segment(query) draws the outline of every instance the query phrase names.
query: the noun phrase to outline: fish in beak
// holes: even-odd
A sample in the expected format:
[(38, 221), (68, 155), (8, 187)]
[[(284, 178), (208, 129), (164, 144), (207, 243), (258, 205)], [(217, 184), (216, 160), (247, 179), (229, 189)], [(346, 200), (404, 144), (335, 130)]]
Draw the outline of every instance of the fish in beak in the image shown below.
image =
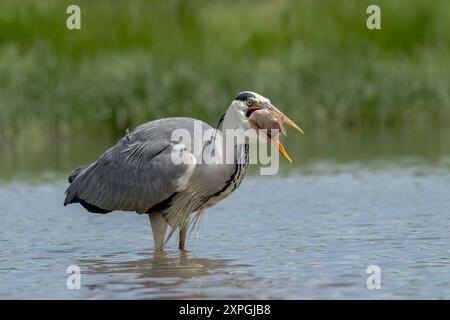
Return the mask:
[(303, 134), (303, 130), (284, 114), (272, 104), (259, 104), (256, 106), (248, 108), (246, 114), (248, 118), (250, 125), (258, 131), (261, 129), (266, 129), (264, 133), (270, 140), (272, 144), (276, 146), (281, 154), (291, 163), (293, 162), (280, 141), (278, 135), (272, 136), (271, 129), (276, 129), (284, 135), (286, 135), (286, 131), (283, 125), (283, 123), (295, 129)]

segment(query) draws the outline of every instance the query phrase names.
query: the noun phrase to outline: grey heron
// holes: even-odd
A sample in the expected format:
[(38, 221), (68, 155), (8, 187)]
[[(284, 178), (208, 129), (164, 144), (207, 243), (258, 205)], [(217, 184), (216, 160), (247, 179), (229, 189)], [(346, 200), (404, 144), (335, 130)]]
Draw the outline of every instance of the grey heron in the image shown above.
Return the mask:
[[(179, 248), (183, 251), (189, 226), (195, 224), (201, 212), (225, 198), (239, 186), (246, 173), (249, 161), (249, 149), (247, 140), (225, 143), (226, 135), (222, 131), (254, 128), (263, 129), (271, 129), (284, 123), (303, 133), (302, 129), (280, 111), (266, 98), (254, 92), (246, 91), (240, 93), (231, 103), (224, 115), (220, 119), (216, 129), (202, 121), (184, 117), (166, 118), (145, 123), (126, 133), (124, 137), (92, 163), (74, 170), (69, 177), (69, 183), (64, 204), (79, 203), (90, 212), (103, 214), (118, 210), (135, 212), (149, 215), (155, 249), (161, 250), (174, 231), (179, 230)], [(210, 152), (225, 153), (231, 144), (233, 158), (231, 162), (215, 163), (208, 163), (201, 161), (208, 146)], [(173, 141), (172, 132), (181, 128), (192, 134), (194, 142), (180, 145)], [(257, 112), (265, 112), (280, 124), (275, 124), (271, 121), (262, 121), (256, 123), (250, 119)], [(196, 125), (213, 133), (210, 139), (201, 142), (194, 132)], [(177, 163), (173, 161), (173, 152), (182, 152), (190, 161)], [(277, 137), (269, 137), (288, 160), (290, 159)], [(200, 143), (201, 148), (195, 148), (194, 143)], [(167, 233), (169, 225), (172, 231)]]

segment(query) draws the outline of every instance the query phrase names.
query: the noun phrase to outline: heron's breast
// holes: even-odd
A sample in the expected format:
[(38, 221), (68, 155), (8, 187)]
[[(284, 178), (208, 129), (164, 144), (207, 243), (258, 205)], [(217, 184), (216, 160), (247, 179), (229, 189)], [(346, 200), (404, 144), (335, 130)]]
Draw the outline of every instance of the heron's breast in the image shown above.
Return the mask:
[(208, 197), (203, 205), (198, 209), (200, 210), (208, 208), (216, 204), (221, 200), (225, 198), (238, 188), (241, 183), (247, 171), (248, 163), (242, 164), (237, 164), (234, 172), (230, 178), (226, 181), (224, 185), (220, 190)]

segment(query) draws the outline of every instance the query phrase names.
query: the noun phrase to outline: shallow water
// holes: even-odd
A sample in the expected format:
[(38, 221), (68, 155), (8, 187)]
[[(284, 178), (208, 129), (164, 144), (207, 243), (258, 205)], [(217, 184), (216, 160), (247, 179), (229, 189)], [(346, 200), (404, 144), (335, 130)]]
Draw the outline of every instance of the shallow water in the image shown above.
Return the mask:
[[(249, 176), (234, 194), (207, 211), (201, 222), (198, 232), (193, 232), (188, 239), (188, 253), (179, 253), (176, 238), (172, 239), (165, 253), (155, 254), (147, 216), (120, 212), (106, 215), (89, 214), (77, 205), (62, 207), (67, 173), (63, 170), (51, 171), (44, 169), (30, 171), (14, 170), (0, 178), (0, 298), (58, 298), (63, 299), (140, 298), (282, 298), (351, 298), (360, 299), (403, 298), (450, 298), (450, 155), (444, 147), (428, 156), (408, 153), (392, 155), (381, 152), (370, 160), (364, 155), (353, 161), (342, 160), (337, 157), (311, 157), (304, 163), (273, 177)], [(72, 264), (81, 268), (81, 290), (66, 289), (67, 269)], [(381, 290), (367, 289), (367, 267), (375, 264), (381, 269)]]

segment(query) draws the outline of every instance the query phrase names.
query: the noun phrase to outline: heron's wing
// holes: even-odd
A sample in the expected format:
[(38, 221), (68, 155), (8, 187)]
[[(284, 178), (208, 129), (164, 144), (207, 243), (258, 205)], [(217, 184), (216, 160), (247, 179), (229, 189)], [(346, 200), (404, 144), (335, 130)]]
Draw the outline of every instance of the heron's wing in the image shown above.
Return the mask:
[(172, 161), (171, 154), (175, 145), (171, 142), (167, 132), (158, 127), (162, 123), (148, 123), (147, 126), (142, 126), (124, 137), (114, 146), (103, 154), (96, 162), (81, 170), (72, 180), (71, 184), (67, 190), (65, 204), (76, 202), (89, 205), (104, 212), (117, 210), (134, 211), (142, 213), (146, 212), (153, 206), (168, 198), (173, 194), (184, 189), (196, 165), (196, 159), (189, 151), (185, 150), (183, 156), (189, 157), (190, 161), (186, 163), (177, 164)]

